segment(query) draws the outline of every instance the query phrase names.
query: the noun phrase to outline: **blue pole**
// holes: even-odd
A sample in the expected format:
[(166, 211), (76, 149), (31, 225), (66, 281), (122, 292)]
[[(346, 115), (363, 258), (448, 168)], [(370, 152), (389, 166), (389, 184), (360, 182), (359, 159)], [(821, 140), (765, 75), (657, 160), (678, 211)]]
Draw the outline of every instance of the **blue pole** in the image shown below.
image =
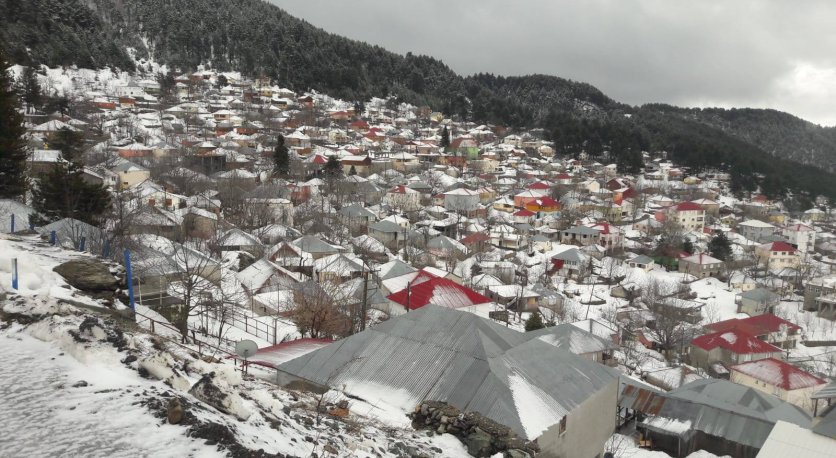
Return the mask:
[(86, 241), (86, 237), (81, 237), (79, 244), (79, 247), (78, 251), (82, 251), (82, 253), (85, 249)]
[(135, 311), (135, 303), (133, 286), (133, 282), (131, 262), (130, 252), (127, 248), (124, 251), (124, 257), (126, 269), (126, 280), (128, 288), (129, 301), (131, 309)]
[(50, 244), (54, 246), (57, 242), (57, 238), (56, 233), (55, 231), (51, 231), (50, 234)]
[(11, 216), (11, 233), (14, 233), (15, 231), (15, 214), (12, 213)]
[(12, 287), (14, 290), (18, 290), (18, 261), (15, 257), (12, 261), (13, 266), (12, 283)]

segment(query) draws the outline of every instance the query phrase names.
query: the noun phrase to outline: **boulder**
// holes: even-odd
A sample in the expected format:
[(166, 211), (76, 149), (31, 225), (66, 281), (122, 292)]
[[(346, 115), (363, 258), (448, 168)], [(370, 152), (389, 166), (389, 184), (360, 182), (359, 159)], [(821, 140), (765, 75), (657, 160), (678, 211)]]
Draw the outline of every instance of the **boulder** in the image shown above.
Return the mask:
[(182, 404), (179, 398), (175, 398), (177, 397), (171, 399), (168, 405), (167, 412), (167, 419), (170, 424), (179, 424), (183, 420), (184, 412)]
[(476, 457), (489, 456), (489, 452), (492, 447), (492, 436), (477, 426), (472, 432), (465, 437), (463, 441), (468, 450), (468, 453)]
[(66, 262), (52, 269), (60, 275), (72, 286), (83, 291), (95, 292), (116, 291), (118, 287), (119, 281), (110, 271), (107, 265), (92, 259), (81, 259)]

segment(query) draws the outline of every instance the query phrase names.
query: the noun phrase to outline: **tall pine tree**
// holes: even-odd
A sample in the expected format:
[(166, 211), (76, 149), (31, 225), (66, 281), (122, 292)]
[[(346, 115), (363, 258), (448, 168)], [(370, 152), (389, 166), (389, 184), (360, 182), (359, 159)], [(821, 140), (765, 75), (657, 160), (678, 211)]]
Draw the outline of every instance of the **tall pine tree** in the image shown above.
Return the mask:
[(289, 174), (290, 168), (290, 160), (288, 148), (285, 144), (285, 139), (283, 135), (279, 134), (277, 138), (277, 144), (274, 150), (273, 156), (274, 166), (274, 174), (281, 177), (285, 177)]
[(24, 196), (27, 189), (28, 182), (25, 172), (27, 153), (26, 143), (23, 137), (25, 130), (23, 126), (23, 117), (18, 110), (19, 105), (2, 46), (0, 46), (0, 198), (9, 199), (18, 199)]
[(446, 148), (450, 146), (450, 134), (448, 128), (444, 126), (441, 133), (440, 145), (442, 148)]
[(27, 113), (31, 113), (37, 107), (41, 105), (41, 90), (34, 67), (29, 66), (25, 68), (21, 77), (20, 86), (20, 91), (22, 99), (26, 103)]
[(81, 161), (83, 138), (80, 133), (67, 129), (63, 129), (55, 135), (52, 146), (58, 145), (61, 149), (64, 161), (58, 164), (44, 176), (40, 178), (32, 193), (32, 205), (36, 212), (29, 220), (40, 226), (65, 218), (71, 218), (95, 225), (99, 223), (101, 217), (111, 204), (111, 194), (104, 186), (85, 182)]

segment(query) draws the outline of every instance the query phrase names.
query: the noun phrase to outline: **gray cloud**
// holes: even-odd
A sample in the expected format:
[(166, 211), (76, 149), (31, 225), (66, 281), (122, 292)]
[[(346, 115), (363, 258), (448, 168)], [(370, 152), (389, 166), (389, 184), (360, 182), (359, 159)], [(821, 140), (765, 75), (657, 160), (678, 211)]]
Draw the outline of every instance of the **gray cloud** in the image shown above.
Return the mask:
[(797, 2), (774, 0), (702, 0), (698, 2), (663, 0), (532, 0), (513, 2), (494, 0), (426, 0), (409, 2), (388, 0), (354, 0), (350, 2), (315, 0), (270, 0), (285, 10), (333, 33), (379, 45), (399, 53), (410, 52), (438, 57), (459, 73), (489, 72), (504, 75), (543, 73), (591, 83), (615, 99), (632, 104), (659, 102), (688, 106), (758, 107), (779, 109), (824, 125), (836, 125), (836, 27), (836, 5), (828, 0)]

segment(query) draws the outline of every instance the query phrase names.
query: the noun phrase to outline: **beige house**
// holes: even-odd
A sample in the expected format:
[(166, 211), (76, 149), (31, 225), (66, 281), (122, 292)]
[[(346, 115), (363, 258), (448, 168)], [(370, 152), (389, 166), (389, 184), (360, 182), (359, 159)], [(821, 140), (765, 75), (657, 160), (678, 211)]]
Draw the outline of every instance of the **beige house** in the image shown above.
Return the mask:
[(827, 382), (786, 362), (773, 358), (766, 358), (759, 360), (747, 362), (731, 366), (730, 371), (730, 381), (749, 387), (777, 397), (782, 400), (798, 406), (808, 411), (813, 411), (813, 402), (810, 397), (823, 387)]
[(798, 266), (800, 262), (800, 258), (798, 252), (795, 247), (785, 242), (770, 242), (758, 246), (755, 250), (755, 255), (759, 264), (771, 270), (779, 270), (787, 268), (794, 268)]
[(682, 202), (674, 207), (671, 216), (676, 223), (686, 231), (702, 231), (705, 224), (705, 210), (701, 205), (691, 202)]

